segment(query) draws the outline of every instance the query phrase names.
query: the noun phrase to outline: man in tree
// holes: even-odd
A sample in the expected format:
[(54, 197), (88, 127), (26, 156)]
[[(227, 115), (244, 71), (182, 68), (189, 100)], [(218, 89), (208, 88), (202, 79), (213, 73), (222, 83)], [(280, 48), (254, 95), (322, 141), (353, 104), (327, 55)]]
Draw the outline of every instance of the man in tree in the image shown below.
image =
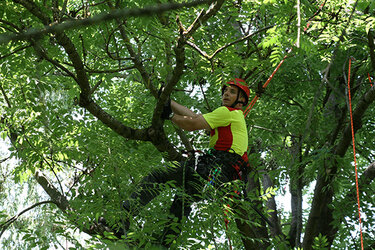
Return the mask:
[[(232, 181), (236, 179), (245, 179), (248, 166), (247, 150), (248, 144), (248, 138), (246, 125), (243, 112), (241, 108), (247, 105), (250, 91), (244, 80), (237, 78), (228, 82), (222, 87), (222, 106), (211, 112), (203, 115), (195, 113), (186, 107), (169, 100), (163, 111), (162, 116), (163, 119), (169, 119), (175, 124), (181, 128), (188, 131), (200, 130), (204, 129), (210, 131), (210, 149), (205, 153), (199, 156), (197, 160), (193, 157), (191, 157), (178, 163), (173, 163), (165, 169), (154, 171), (142, 180), (139, 187), (123, 205), (129, 216), (133, 216), (139, 213), (139, 209), (147, 204), (160, 193), (159, 185), (170, 181), (174, 181), (177, 187), (181, 187), (186, 195), (177, 194), (170, 209), (171, 214), (178, 218), (179, 223), (183, 216), (188, 216), (191, 211), (191, 203), (202, 199), (201, 193), (205, 185), (209, 183), (215, 186)], [(170, 242), (165, 242), (165, 235), (176, 234), (167, 224), (162, 237), (162, 245), (169, 246)], [(129, 219), (123, 225), (126, 232), (129, 228)]]

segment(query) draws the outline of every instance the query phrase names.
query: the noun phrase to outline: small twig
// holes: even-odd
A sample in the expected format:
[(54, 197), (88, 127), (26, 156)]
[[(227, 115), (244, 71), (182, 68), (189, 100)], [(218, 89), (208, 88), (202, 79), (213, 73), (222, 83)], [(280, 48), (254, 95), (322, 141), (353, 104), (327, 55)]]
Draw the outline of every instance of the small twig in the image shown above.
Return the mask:
[(19, 48), (8, 54), (0, 57), (0, 61), (1, 60), (7, 57), (12, 56), (12, 55), (17, 53), (18, 52), (28, 48), (32, 46), (30, 45), (29, 45)]
[(207, 99), (204, 91), (203, 88), (201, 81), (199, 81), (199, 83), (201, 90), (202, 94), (207, 105), (208, 111), (211, 112), (212, 112), (212, 110)]
[[(116, 69), (98, 70), (90, 69), (87, 65), (86, 68), (86, 72), (90, 74), (102, 74), (102, 73), (104, 74), (117, 73), (119, 72), (128, 70), (136, 68), (136, 66), (134, 65), (130, 66)], [(92, 92), (94, 91), (93, 89)]]
[(67, 73), (67, 75), (71, 77), (76, 81), (77, 81), (77, 77), (69, 70), (57, 61), (50, 58), (45, 51), (44, 52), (40, 46), (39, 48), (39, 46), (36, 42), (32, 42), (34, 48), (37, 54), (52, 64), (57, 68), (61, 69), (63, 72)]
[(249, 39), (255, 35), (259, 33), (267, 30), (273, 27), (274, 27), (274, 25), (270, 25), (270, 26), (265, 27), (255, 32), (238, 39), (223, 46), (219, 48), (211, 55), (209, 55), (205, 52), (201, 50), (198, 46), (193, 43), (189, 41), (186, 42), (188, 45), (194, 49), (205, 58), (210, 61), (219, 53), (226, 49), (227, 48), (234, 45), (238, 43)]
[(9, 157), (7, 157), (3, 159), (0, 160), (0, 163), (2, 163), (10, 159), (10, 155)]
[(300, 47), (300, 43), (301, 29), (301, 21), (300, 4), (300, 0), (297, 0), (297, 36), (296, 47), (298, 48)]
[(2, 84), (0, 82), (0, 89), (4, 97), (4, 98), (6, 101), (9, 108), (12, 108), (12, 106), (8, 98), (4, 89), (3, 88)]
[[(62, 194), (65, 196), (64, 189), (63, 190), (62, 184), (57, 174), (54, 169), (53, 159), (52, 158), (52, 163), (53, 165), (48, 164), (53, 173), (57, 180), (59, 184)], [(43, 162), (42, 160), (41, 164), (42, 166), (42, 162)], [(52, 153), (51, 154), (52, 156)]]
[(100, 79), (91, 90), (89, 95), (92, 95), (103, 81), (101, 80), (103, 79)]
[[(274, 133), (283, 134), (286, 133), (280, 130), (275, 130), (263, 127), (256, 125), (252, 125), (251, 128), (254, 128), (263, 130), (268, 131)], [(287, 136), (297, 137), (296, 136), (296, 135), (291, 134), (288, 132), (287, 131)]]
[(14, 222), (23, 214), (32, 209), (40, 205), (52, 203), (54, 203), (53, 201), (49, 200), (50, 201), (45, 201), (39, 202), (25, 209), (18, 214), (14, 216), (5, 222), (0, 225), (1, 230), (0, 234), (0, 238), (8, 227)]

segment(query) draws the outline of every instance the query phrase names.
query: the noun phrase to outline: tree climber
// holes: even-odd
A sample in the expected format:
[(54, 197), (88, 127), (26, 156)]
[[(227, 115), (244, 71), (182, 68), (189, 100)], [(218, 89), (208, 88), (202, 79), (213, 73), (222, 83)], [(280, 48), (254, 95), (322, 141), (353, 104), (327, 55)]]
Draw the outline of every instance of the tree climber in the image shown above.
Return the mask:
[[(133, 193), (129, 199), (123, 203), (124, 209), (129, 213), (128, 216), (134, 216), (138, 214), (141, 206), (142, 208), (160, 193), (159, 184), (174, 181), (176, 186), (183, 188), (186, 195), (176, 194), (173, 202), (170, 208), (170, 213), (176, 217), (179, 223), (183, 216), (188, 216), (191, 211), (191, 204), (201, 199), (200, 194), (215, 170), (221, 173), (215, 179), (214, 187), (237, 179), (246, 180), (246, 174), (248, 166), (248, 159), (247, 155), (248, 139), (247, 129), (242, 108), (246, 106), (248, 102), (250, 92), (244, 80), (236, 78), (222, 86), (222, 106), (211, 112), (203, 115), (195, 113), (186, 107), (174, 101), (169, 100), (165, 106), (162, 115), (162, 119), (169, 119), (175, 124), (181, 128), (188, 131), (200, 130), (204, 129), (210, 131), (209, 150), (203, 154), (199, 156), (197, 160), (193, 157), (188, 158), (178, 163), (174, 163), (162, 170), (158, 170), (154, 171), (143, 179), (137, 189), (138, 191)], [(162, 239), (162, 245), (169, 246), (165, 241), (165, 236), (171, 234), (177, 234), (166, 225)], [(123, 229), (117, 234), (121, 235), (123, 230), (129, 231), (129, 218), (124, 221)]]

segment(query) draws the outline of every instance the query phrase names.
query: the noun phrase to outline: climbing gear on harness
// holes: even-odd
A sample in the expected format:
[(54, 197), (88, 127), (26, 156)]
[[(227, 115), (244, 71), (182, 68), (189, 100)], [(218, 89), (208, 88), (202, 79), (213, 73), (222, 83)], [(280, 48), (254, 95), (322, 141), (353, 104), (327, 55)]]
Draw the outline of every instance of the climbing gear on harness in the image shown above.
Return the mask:
[(232, 85), (238, 87), (240, 91), (243, 93), (246, 100), (243, 102), (238, 101), (240, 93), (240, 92), (238, 92), (236, 100), (232, 105), (231, 107), (237, 106), (235, 105), (238, 103), (242, 103), (244, 107), (245, 106), (247, 105), (249, 99), (250, 91), (246, 83), (243, 79), (238, 78), (234, 78), (236, 79), (230, 81), (223, 85), (222, 90), (222, 96), (224, 93), (224, 91), (227, 85)]

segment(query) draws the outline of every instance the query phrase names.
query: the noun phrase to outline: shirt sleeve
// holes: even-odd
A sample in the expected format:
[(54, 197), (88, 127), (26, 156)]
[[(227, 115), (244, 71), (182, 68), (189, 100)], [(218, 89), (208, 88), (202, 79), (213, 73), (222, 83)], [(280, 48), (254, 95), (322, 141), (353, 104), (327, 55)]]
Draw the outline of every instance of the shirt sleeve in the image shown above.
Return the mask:
[(229, 125), (230, 123), (230, 112), (227, 107), (222, 106), (224, 107), (220, 107), (209, 113), (203, 115), (204, 118), (212, 129), (214, 129), (218, 127), (224, 127)]

